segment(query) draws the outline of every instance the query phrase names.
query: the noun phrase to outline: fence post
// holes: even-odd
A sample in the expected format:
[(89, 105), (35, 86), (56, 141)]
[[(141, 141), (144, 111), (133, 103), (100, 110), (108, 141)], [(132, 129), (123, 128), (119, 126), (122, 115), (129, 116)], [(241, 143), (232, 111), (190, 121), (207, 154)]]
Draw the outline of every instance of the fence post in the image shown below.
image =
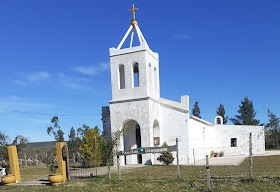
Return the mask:
[(177, 162), (177, 172), (178, 180), (180, 180), (180, 175), (179, 162), (179, 154), (178, 150), (179, 152), (178, 147), (178, 138), (176, 138), (176, 144), (177, 152), (176, 150)]
[(119, 156), (117, 156), (117, 161), (118, 175), (118, 179), (120, 182), (121, 179), (120, 166)]
[(249, 175), (252, 176), (253, 176), (253, 165), (252, 150), (252, 133), (250, 133), (249, 140)]
[(209, 156), (207, 154), (206, 156), (206, 163), (207, 177), (207, 186), (209, 190), (211, 190), (210, 179), (211, 179), (210, 174), (209, 160)]
[(194, 147), (193, 150), (193, 156), (195, 169), (195, 176), (197, 179), (197, 170), (195, 160), (195, 156)]
[(75, 160), (75, 152), (73, 152), (73, 163), (75, 164), (76, 163)]
[(27, 167), (27, 161), (26, 154), (25, 152), (24, 157), (25, 167)]

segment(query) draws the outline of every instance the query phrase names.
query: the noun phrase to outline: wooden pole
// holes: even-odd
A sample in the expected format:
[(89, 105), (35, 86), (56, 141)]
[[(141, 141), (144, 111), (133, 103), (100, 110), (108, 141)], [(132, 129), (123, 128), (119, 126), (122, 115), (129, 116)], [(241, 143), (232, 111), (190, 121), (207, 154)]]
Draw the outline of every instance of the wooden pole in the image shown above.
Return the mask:
[(178, 150), (179, 152), (178, 147), (178, 138), (176, 138), (176, 146), (177, 152), (176, 150), (177, 162), (177, 175), (179, 181), (180, 179), (180, 175), (179, 162), (179, 155)]
[(71, 180), (70, 177), (70, 166), (69, 162), (70, 164), (69, 157), (69, 152), (67, 143), (65, 144), (66, 148), (65, 146), (66, 160), (66, 172), (67, 180), (70, 181)]
[(121, 179), (120, 166), (119, 156), (117, 156), (117, 161), (118, 175), (118, 179), (120, 182)]
[(207, 186), (209, 190), (211, 190), (210, 179), (211, 179), (210, 174), (209, 160), (209, 156), (207, 154), (206, 156), (206, 163), (207, 177)]
[(95, 163), (96, 175), (97, 177), (97, 149), (96, 151), (97, 147), (96, 144), (97, 146), (96, 137), (95, 135)]
[(252, 163), (253, 165), (252, 150), (252, 133), (250, 133), (249, 140), (249, 175), (252, 176), (253, 176), (253, 166)]

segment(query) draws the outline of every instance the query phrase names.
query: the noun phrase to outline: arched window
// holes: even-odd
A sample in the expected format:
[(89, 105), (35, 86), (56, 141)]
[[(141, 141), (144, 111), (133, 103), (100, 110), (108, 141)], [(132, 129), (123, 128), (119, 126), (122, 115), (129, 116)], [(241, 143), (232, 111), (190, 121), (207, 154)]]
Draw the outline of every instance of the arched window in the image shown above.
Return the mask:
[(136, 64), (133, 64), (133, 79), (134, 83), (133, 84), (134, 86), (132, 87), (139, 87), (139, 70), (138, 63), (134, 63)]
[(223, 125), (223, 117), (221, 116), (216, 116), (214, 121), (215, 123), (215, 125)]
[(119, 66), (119, 87), (120, 89), (124, 89), (125, 87), (125, 74), (124, 65), (122, 64), (120, 65)]

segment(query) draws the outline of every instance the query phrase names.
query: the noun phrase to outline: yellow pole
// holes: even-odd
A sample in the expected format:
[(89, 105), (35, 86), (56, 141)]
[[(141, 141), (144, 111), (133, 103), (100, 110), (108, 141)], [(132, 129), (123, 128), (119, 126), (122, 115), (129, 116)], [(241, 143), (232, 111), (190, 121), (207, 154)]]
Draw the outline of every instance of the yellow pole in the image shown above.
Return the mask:
[(11, 174), (14, 174), (16, 178), (16, 182), (18, 183), (21, 182), (20, 172), (18, 160), (17, 150), (16, 146), (8, 146), (8, 152), (10, 168)]
[(63, 161), (62, 152), (62, 148), (65, 144), (65, 142), (57, 142), (56, 145), (57, 162), (58, 164), (58, 173), (63, 175), (63, 180), (65, 183), (66, 179), (66, 164), (64, 160)]

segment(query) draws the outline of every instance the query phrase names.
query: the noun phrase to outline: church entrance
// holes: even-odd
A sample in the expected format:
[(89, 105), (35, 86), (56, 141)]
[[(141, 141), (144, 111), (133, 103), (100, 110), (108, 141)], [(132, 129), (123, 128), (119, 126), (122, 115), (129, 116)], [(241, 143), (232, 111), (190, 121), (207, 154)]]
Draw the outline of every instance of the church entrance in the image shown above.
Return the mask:
[[(139, 124), (136, 124), (136, 140), (137, 148), (143, 147), (141, 145), (141, 137), (140, 128)], [(142, 164), (142, 154), (138, 154), (137, 158), (138, 164)]]
[[(141, 140), (141, 134), (140, 125), (134, 120), (130, 120), (126, 122), (124, 126), (127, 130), (126, 134), (124, 136), (124, 150), (136, 149), (142, 147)], [(135, 155), (125, 156), (125, 163), (126, 165), (133, 164), (142, 164), (142, 155), (140, 154)]]

